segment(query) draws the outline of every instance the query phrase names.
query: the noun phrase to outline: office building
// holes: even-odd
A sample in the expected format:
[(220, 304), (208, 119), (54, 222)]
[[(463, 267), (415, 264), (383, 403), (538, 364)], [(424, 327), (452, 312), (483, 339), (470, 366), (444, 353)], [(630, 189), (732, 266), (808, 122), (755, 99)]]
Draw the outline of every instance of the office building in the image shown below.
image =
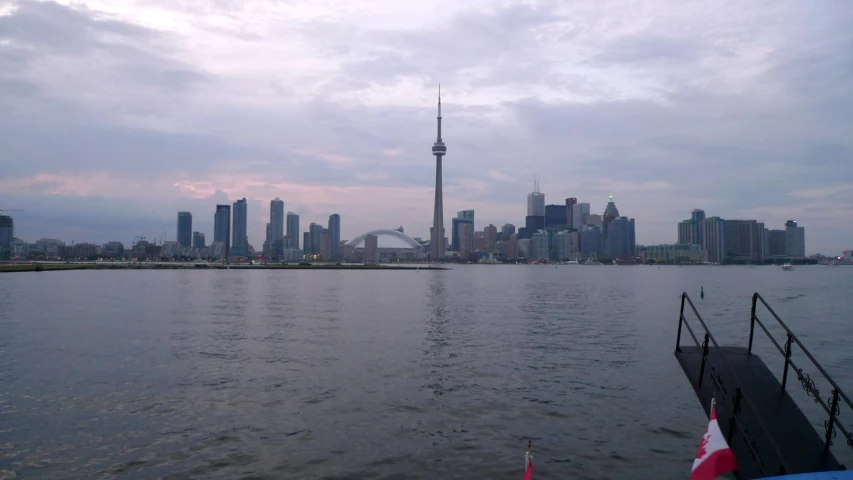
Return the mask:
[(333, 257), (331, 241), (331, 233), (328, 231), (324, 231), (320, 237), (320, 255), (323, 261), (334, 261)]
[(723, 263), (725, 256), (725, 221), (717, 216), (703, 219), (701, 226), (702, 230), (701, 247), (703, 251), (705, 262), (719, 264)]
[(609, 195), (609, 200), (605, 208), (604, 212), (602, 216), (602, 233), (605, 244), (607, 245), (607, 241), (609, 230), (609, 225), (612, 220), (620, 217), (619, 212), (613, 200), (613, 195)]
[(214, 221), (214, 243), (218, 243), (222, 245), (224, 250), (223, 256), (227, 259), (230, 257), (231, 225), (231, 205), (217, 205)]
[(473, 221), (469, 222), (466, 221), (459, 224), (459, 232), (458, 243), (460, 260), (470, 261), (476, 246), (474, 244), (475, 238), (473, 227)]
[(545, 226), (557, 228), (562, 230), (565, 229), (570, 228), (567, 222), (567, 216), (566, 207), (563, 205), (545, 205)]
[(302, 241), (304, 255), (317, 253), (312, 250), (312, 243), (310, 229), (309, 231), (303, 232), (303, 236)]
[(550, 256), (549, 245), (550, 247), (550, 237), (547, 231), (541, 230), (532, 234), (531, 243), (531, 258), (535, 260), (548, 260)]
[(232, 218), (232, 238), (231, 251), (233, 255), (242, 256), (248, 255), (247, 220), (247, 202), (245, 197), (233, 203)]
[(501, 239), (505, 241), (509, 239), (513, 235), (516, 233), (516, 229), (514, 225), (508, 223), (503, 225), (501, 229)]
[(475, 231), (476, 230), (475, 221), (475, 210), (471, 209), (466, 210), (458, 211), (456, 219), (457, 218), (470, 220)]
[(532, 247), (531, 249), (532, 239), (530, 238), (517, 238), (517, 245), (516, 243), (517, 250), (517, 254), (516, 258), (523, 258), (528, 259), (532, 258), (531, 253)]
[(553, 236), (553, 245), (554, 259), (557, 261), (564, 261), (573, 259), (576, 256), (572, 253), (574, 251), (571, 232), (565, 230), (558, 233)]
[(299, 249), (300, 247), (299, 243), (300, 239), (300, 231), (299, 224), (300, 218), (298, 214), (288, 211), (286, 218), (286, 236), (291, 238), (294, 243), (293, 248)]
[(704, 210), (698, 209), (694, 209), (691, 213), (691, 218), (687, 220), (681, 221), (678, 225), (678, 244), (701, 244), (702, 233), (701, 231), (702, 223), (705, 219), (705, 214)]
[[(461, 225), (466, 224), (470, 225), (473, 233), (474, 227), (473, 210), (469, 210), (472, 214), (470, 218), (457, 217), (452, 219), (451, 248), (454, 251), (460, 252), (459, 234), (459, 230)], [(461, 214), (464, 212), (458, 212)]]
[(4, 251), (11, 250), (11, 247), (14, 236), (14, 222), (12, 216), (0, 215), (0, 251)]
[(322, 235), (325, 231), (325, 228), (321, 225), (314, 223), (310, 223), (309, 230), (311, 242), (311, 254), (321, 254), (321, 239)]
[(753, 220), (725, 220), (725, 259), (728, 261), (734, 261), (763, 262), (765, 253), (764, 243), (765, 244), (764, 224)]
[(508, 259), (514, 259), (518, 258), (518, 248), (517, 241), (518, 243), (517, 234), (513, 233), (504, 241), (503, 246), (503, 251), (505, 252)]
[(197, 232), (193, 232), (192, 241), (192, 248), (206, 248), (205, 234), (200, 232), (195, 231)]
[(192, 216), (190, 212), (183, 211), (185, 212), (178, 212), (177, 217), (177, 242), (180, 247), (190, 247), (192, 240)]
[(571, 227), (576, 230), (581, 231), (583, 226), (587, 224), (588, 218), (590, 215), (590, 203), (577, 203), (573, 204), (572, 223)]
[(330, 241), (329, 259), (336, 262), (341, 260), (340, 251), (340, 231), (341, 227), (339, 214), (332, 214), (329, 218), (328, 223), (329, 243)]
[(577, 205), (577, 198), (572, 197), (565, 200), (566, 220), (567, 228), (581, 229), (574, 226), (574, 206)]
[(376, 263), (378, 260), (378, 236), (370, 234), (365, 236), (364, 243), (364, 263)]
[(585, 258), (596, 258), (601, 255), (602, 245), (601, 227), (593, 224), (592, 226), (588, 226), (581, 232), (580, 239), (581, 255)]
[(626, 260), (634, 258), (635, 254), (635, 220), (623, 216), (612, 219), (609, 223), (609, 232), (606, 241), (606, 253), (613, 259), (621, 259)]
[(545, 223), (545, 219), (544, 215), (542, 216), (525, 216), (525, 227), (531, 234), (543, 229), (546, 227)]
[(805, 250), (804, 227), (799, 227), (796, 221), (790, 220), (785, 223), (785, 238), (786, 256), (794, 258), (805, 258)]
[(270, 239), (273, 240), (284, 236), (284, 202), (278, 198), (276, 198), (270, 202)]
[(527, 196), (527, 216), (534, 217), (545, 217), (545, 195), (539, 189), (539, 184), (537, 180), (534, 184), (534, 191)]
[(498, 236), (497, 226), (490, 224), (484, 228), (484, 238), (486, 247), (485, 251), (491, 252), (495, 252), (496, 250)]
[(783, 257), (787, 255), (786, 242), (786, 230), (769, 230), (767, 233), (768, 241), (767, 256), (772, 257)]

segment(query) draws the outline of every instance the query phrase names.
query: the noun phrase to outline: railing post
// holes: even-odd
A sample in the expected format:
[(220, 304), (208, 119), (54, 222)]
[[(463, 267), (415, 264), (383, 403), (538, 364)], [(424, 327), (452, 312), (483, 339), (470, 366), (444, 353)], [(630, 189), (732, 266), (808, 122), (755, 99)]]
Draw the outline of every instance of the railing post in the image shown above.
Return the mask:
[(826, 430), (824, 454), (828, 453), (829, 449), (832, 444), (832, 439), (835, 435), (835, 427), (834, 422), (839, 409), (838, 407), (839, 391), (838, 389), (833, 389), (829, 407), (830, 412), (830, 416), (825, 426)]
[(706, 332), (702, 347), (702, 359), (700, 367), (699, 377), (698, 381), (698, 385), (701, 389), (703, 381), (704, 373), (706, 363), (706, 359), (708, 354), (709, 334), (706, 330)]
[(783, 392), (786, 386), (787, 376), (788, 371), (789, 367), (789, 360), (791, 356), (792, 335), (788, 332), (787, 339), (785, 349), (785, 361), (783, 373), (782, 385), (781, 386)]
[(748, 352), (751, 353), (753, 344), (754, 332), (755, 323), (756, 317), (756, 307), (759, 293), (755, 292), (752, 299), (751, 313), (750, 330), (748, 348)]
[(740, 409), (740, 402), (742, 394), (740, 387), (736, 389), (735, 397), (733, 403), (731, 417), (729, 423), (729, 429), (727, 437), (727, 441), (730, 445), (731, 443), (734, 431), (735, 423), (736, 422), (735, 417), (738, 413)]
[(680, 345), (680, 340), (682, 329), (682, 324), (684, 320), (684, 316), (683, 315), (685, 303), (686, 292), (682, 293), (681, 300), (681, 305), (679, 319), (677, 338), (675, 352), (681, 352)]

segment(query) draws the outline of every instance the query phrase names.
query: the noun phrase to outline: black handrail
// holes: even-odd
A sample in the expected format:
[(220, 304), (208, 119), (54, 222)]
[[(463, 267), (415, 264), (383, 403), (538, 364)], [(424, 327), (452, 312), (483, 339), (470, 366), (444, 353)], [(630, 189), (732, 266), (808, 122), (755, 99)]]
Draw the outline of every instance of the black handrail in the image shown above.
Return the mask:
[[(700, 367), (699, 385), (701, 385), (708, 354), (708, 341), (713, 342), (714, 348), (734, 379), (737, 388), (734, 402), (730, 402), (725, 388), (712, 370), (711, 378), (714, 380), (718, 393), (722, 395), (724, 400), (732, 409), (732, 419), (744, 436), (745, 442), (751, 454), (758, 464), (759, 468), (764, 475), (768, 474), (759, 455), (747, 429), (743, 425), (735, 413), (740, 409), (740, 401), (744, 401), (753, 413), (754, 417), (774, 451), (780, 466), (779, 474), (784, 474), (791, 471), (769, 431), (749, 398), (742, 394), (743, 390), (740, 380), (697, 310), (688, 295), (684, 292), (682, 298), (677, 341), (676, 346), (676, 352), (681, 352), (680, 343), (682, 325), (686, 326), (697, 347), (702, 347), (702, 363)], [(692, 329), (684, 316), (685, 301), (690, 306), (705, 332), (704, 343), (700, 345)]]
[[(825, 438), (824, 453), (828, 452), (835, 434), (836, 427), (842, 432), (849, 446), (853, 447), (853, 433), (847, 431), (838, 419), (839, 409), (839, 399), (843, 400), (853, 412), (853, 403), (807, 349), (767, 303), (757, 291), (752, 298), (749, 345), (748, 350), (751, 354), (755, 327), (757, 322), (779, 352), (784, 356), (785, 362), (783, 370), (782, 388), (784, 392), (787, 378), (789, 364), (797, 373), (797, 378), (801, 383), (809, 396), (813, 396), (815, 401), (820, 404), (829, 417), (825, 424)], [(797, 345), (833, 388), (828, 406), (824, 401), (810, 376), (804, 373), (802, 368), (798, 368), (791, 358), (792, 353), (791, 349), (793, 342)], [(759, 300), (788, 335), (784, 351), (756, 314), (756, 308)]]

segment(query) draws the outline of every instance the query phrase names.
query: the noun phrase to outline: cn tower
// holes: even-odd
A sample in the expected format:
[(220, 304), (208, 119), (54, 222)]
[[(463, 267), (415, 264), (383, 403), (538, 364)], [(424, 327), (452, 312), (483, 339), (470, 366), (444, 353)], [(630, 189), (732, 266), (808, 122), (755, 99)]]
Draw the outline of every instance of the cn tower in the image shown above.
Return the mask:
[(444, 237), (443, 208), (442, 179), (442, 158), (446, 153), (446, 147), (442, 141), (441, 132), (441, 118), (440, 86), (439, 84), (437, 127), (437, 138), (432, 148), (432, 152), (436, 159), (435, 201), (434, 208), (434, 218), (430, 241), (431, 251), (431, 260), (436, 261), (443, 258), (445, 254)]

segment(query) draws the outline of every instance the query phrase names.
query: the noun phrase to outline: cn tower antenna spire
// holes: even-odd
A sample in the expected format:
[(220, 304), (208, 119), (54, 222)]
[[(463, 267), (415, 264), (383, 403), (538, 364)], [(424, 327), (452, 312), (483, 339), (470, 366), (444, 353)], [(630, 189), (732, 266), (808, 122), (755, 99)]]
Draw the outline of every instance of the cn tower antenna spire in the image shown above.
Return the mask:
[(437, 141), (440, 142), (442, 141), (441, 134), (441, 118), (442, 120), (441, 111), (441, 107), (440, 88), (440, 84), (439, 82), (438, 95), (438, 105), (437, 128)]

